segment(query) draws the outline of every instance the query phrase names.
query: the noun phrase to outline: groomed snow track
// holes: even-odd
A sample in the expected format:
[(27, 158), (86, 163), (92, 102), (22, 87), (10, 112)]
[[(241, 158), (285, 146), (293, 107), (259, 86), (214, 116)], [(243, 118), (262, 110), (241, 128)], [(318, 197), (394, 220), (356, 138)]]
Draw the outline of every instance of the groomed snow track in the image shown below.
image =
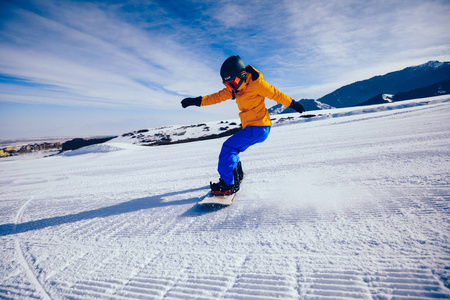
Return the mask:
[(97, 151), (38, 159), (5, 160), (0, 162), (0, 299), (406, 299), (450, 299), (450, 183), (450, 100), (443, 97), (424, 102), (393, 110), (384, 108), (377, 112), (320, 118), (273, 128), (270, 139), (241, 155), (247, 175), (241, 191), (232, 206), (224, 209), (203, 209), (195, 203), (208, 189), (207, 182), (216, 178), (215, 164), (223, 139), (159, 147), (111, 146), (112, 152)]

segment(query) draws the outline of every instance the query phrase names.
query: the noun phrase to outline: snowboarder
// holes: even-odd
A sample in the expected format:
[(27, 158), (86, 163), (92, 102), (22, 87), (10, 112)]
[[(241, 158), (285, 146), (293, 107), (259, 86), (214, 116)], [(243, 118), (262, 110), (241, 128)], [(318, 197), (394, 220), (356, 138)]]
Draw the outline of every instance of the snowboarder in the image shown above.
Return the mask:
[(218, 92), (205, 96), (201, 96), (194, 98), (185, 98), (181, 102), (183, 108), (190, 106), (204, 106), (216, 104), (229, 99), (235, 99), (240, 111), (239, 114), (243, 129), (239, 131), (230, 137), (224, 142), (219, 156), (218, 169), (220, 177), (219, 182), (215, 183), (210, 183), (211, 193), (216, 196), (226, 196), (237, 192), (243, 177), (242, 165), (238, 154), (254, 144), (263, 142), (268, 137), (272, 123), (268, 111), (265, 105), (265, 97), (273, 100), (300, 113), (305, 111), (304, 107), (298, 102), (287, 96), (265, 81), (262, 74), (250, 65), (245, 66), (242, 60), (239, 56), (230, 56), (223, 64), (219, 72), (226, 87)]

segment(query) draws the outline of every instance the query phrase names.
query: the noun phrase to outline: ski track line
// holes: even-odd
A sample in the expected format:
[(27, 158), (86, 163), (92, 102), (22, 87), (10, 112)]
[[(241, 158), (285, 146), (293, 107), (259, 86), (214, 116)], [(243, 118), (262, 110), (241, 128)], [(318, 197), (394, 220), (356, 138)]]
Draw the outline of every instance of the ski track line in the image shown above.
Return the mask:
[[(35, 286), (37, 291), (41, 294), (42, 298), (46, 300), (50, 300), (51, 298), (40, 281), (39, 280), (34, 273), (31, 267), (28, 263), (24, 255), (23, 249), (21, 247), (19, 238), (16, 233), (13, 237), (15, 245), (15, 251), (17, 255), (18, 260), (20, 264), (24, 269), (30, 282)], [(14, 223), (13, 231), (15, 232), (18, 224), (22, 216), (25, 209), (28, 205), (30, 203), (35, 199), (37, 195), (42, 194), (50, 189), (48, 188), (43, 191), (30, 197), (21, 207), (18, 212), (15, 218)]]
[[(292, 265), (295, 271), (284, 271), (279, 274), (269, 274), (262, 271), (254, 271), (256, 256), (248, 255), (234, 266), (228, 266), (227, 271), (221, 274), (206, 274), (196, 275), (181, 267), (180, 273), (169, 277), (156, 277), (152, 272), (151, 261), (158, 260), (159, 254), (152, 258), (142, 266), (132, 264), (125, 266), (127, 276), (120, 276), (111, 272), (113, 263), (127, 257), (126, 252), (131, 249), (124, 249), (118, 252), (100, 256), (105, 260), (93, 270), (89, 271), (72, 285), (64, 286), (62, 280), (59, 291), (65, 296), (71, 295), (71, 299), (90, 299), (94, 298), (105, 299), (194, 299), (314, 299), (388, 299), (392, 296), (396, 299), (429, 299), (450, 297), (448, 291), (433, 274), (431, 268), (420, 268), (421, 258), (410, 257), (406, 260), (412, 264), (408, 269), (396, 269), (387, 262), (396, 260), (396, 257), (383, 257), (384, 261), (374, 261), (368, 271), (362, 271), (356, 264), (343, 271), (339, 266), (346, 265), (345, 261), (351, 261), (351, 254), (328, 258), (338, 263), (336, 268), (322, 261), (329, 256), (318, 256), (322, 262), (302, 262), (305, 257), (294, 255), (266, 255), (267, 258), (283, 261), (292, 260)], [(370, 212), (358, 211), (351, 213), (355, 222), (370, 216), (378, 219), (378, 215), (388, 212), (392, 215), (401, 214), (403, 209), (400, 203), (410, 198), (401, 197), (399, 203), (392, 203), (385, 208), (375, 206)], [(122, 222), (129, 222), (127, 217), (121, 222), (113, 221), (115, 225), (110, 227), (110, 223), (95, 229), (104, 235), (120, 237), (130, 235), (122, 232), (131, 230)], [(347, 213), (336, 212), (332, 213), (324, 213), (322, 222), (327, 223), (335, 222), (336, 218), (344, 217)], [(188, 228), (186, 224), (180, 224), (170, 230), (163, 228), (159, 229), (159, 234), (166, 232), (176, 233), (180, 230)], [(191, 255), (202, 253), (171, 253), (182, 262), (188, 262)], [(276, 215), (263, 221), (256, 218), (254, 223), (276, 224), (275, 220), (281, 215)], [(435, 199), (432, 207), (437, 206), (439, 211), (447, 208), (436, 204), (443, 204), (441, 199)], [(227, 228), (232, 230), (241, 227), (232, 221)], [(132, 233), (141, 236), (145, 231), (140, 229)], [(303, 216), (290, 216), (294, 221)], [(218, 222), (222, 219), (217, 215), (214, 219)], [(200, 230), (188, 226), (195, 232)], [(172, 227), (173, 223), (168, 223), (167, 227)], [(289, 220), (285, 215), (282, 219)], [(240, 257), (235, 253), (234, 258)], [(188, 223), (192, 225), (192, 219)], [(206, 226), (202, 223), (198, 226)]]

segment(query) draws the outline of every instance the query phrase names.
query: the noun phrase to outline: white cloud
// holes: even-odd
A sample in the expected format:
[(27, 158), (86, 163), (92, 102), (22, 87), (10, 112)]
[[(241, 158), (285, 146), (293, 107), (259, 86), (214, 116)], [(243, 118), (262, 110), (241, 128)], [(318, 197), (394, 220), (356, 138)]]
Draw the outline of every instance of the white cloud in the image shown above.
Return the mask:
[(248, 27), (249, 17), (248, 11), (245, 3), (242, 3), (230, 1), (225, 3), (217, 8), (216, 12), (214, 16), (216, 19), (228, 29), (241, 30)]
[[(309, 76), (297, 76), (299, 83), (298, 92), (302, 91), (305, 84), (310, 85), (309, 91), (322, 90), (318, 87), (329, 87), (353, 82), (435, 59), (450, 60), (450, 17), (450, 3), (446, 1), (428, 1), (422, 0), (400, 1), (388, 1), (380, 0), (366, 1), (349, 0), (345, 1), (284, 1), (286, 16), (287, 32), (291, 32), (291, 49), (281, 52), (279, 64), (285, 67), (291, 75), (296, 68), (299, 73), (307, 73)], [(315, 77), (313, 83), (308, 77)], [(289, 89), (295, 89), (291, 83)], [(317, 93), (315, 97), (323, 96)], [(333, 90), (322, 91), (328, 93)]]
[(173, 15), (169, 8), (147, 1), (139, 11), (125, 11), (123, 5), (142, 5), (136, 2), (115, 5), (84, 2), (39, 1), (33, 1), (38, 10), (6, 4), (9, 17), (1, 20), (0, 39), (0, 73), (27, 79), (35, 83), (49, 85), (45, 88), (15, 85), (4, 88), (0, 100), (51, 103), (57, 102), (66, 104), (106, 106), (132, 105), (159, 108), (179, 108), (179, 100), (185, 96), (205, 95), (223, 88), (218, 72), (222, 61), (229, 54), (240, 54), (246, 63), (250, 63), (262, 71), (266, 79), (281, 90), (296, 98), (308, 97), (317, 98), (345, 84), (434, 59), (450, 60), (450, 38), (447, 28), (450, 28), (450, 5), (445, 1), (412, 0), (408, 1), (387, 1), (383, 0), (361, 1), (354, 0), (334, 1), (284, 1), (275, 5), (271, 0), (242, 2), (206, 1), (196, 20), (181, 19)]
[[(0, 73), (29, 80), (34, 83), (50, 85), (51, 89), (44, 92), (35, 86), (35, 91), (47, 96), (36, 95), (35, 100), (47, 103), (59, 98), (61, 104), (71, 105), (75, 103), (89, 105), (142, 105), (158, 108), (170, 108), (179, 107), (179, 101), (183, 95), (198, 95), (219, 86), (217, 71), (210, 67), (204, 57), (195, 57), (195, 52), (176, 43), (171, 36), (146, 31), (131, 24), (122, 21), (116, 16), (90, 4), (85, 6), (81, 4), (68, 2), (64, 5), (47, 2), (43, 8), (45, 17), (14, 6), (11, 10), (12, 17), (1, 33), (10, 42), (0, 44), (0, 54), (2, 58), (0, 65)], [(16, 86), (15, 90), (10, 89), (10, 94), (3, 93), (0, 100), (11, 101), (18, 101), (21, 94), (26, 94), (30, 87)], [(65, 97), (61, 97), (62, 92), (66, 93)], [(31, 100), (23, 98), (25, 102)]]

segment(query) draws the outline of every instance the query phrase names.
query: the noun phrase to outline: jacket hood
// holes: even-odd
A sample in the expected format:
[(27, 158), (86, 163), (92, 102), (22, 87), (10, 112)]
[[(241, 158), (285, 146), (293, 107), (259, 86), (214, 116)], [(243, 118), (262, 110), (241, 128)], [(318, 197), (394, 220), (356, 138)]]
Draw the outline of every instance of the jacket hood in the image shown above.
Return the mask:
[(263, 76), (261, 72), (260, 72), (250, 65), (247, 65), (245, 69), (248, 74), (249, 72), (252, 76), (252, 80), (255, 81), (260, 78), (263, 79)]

